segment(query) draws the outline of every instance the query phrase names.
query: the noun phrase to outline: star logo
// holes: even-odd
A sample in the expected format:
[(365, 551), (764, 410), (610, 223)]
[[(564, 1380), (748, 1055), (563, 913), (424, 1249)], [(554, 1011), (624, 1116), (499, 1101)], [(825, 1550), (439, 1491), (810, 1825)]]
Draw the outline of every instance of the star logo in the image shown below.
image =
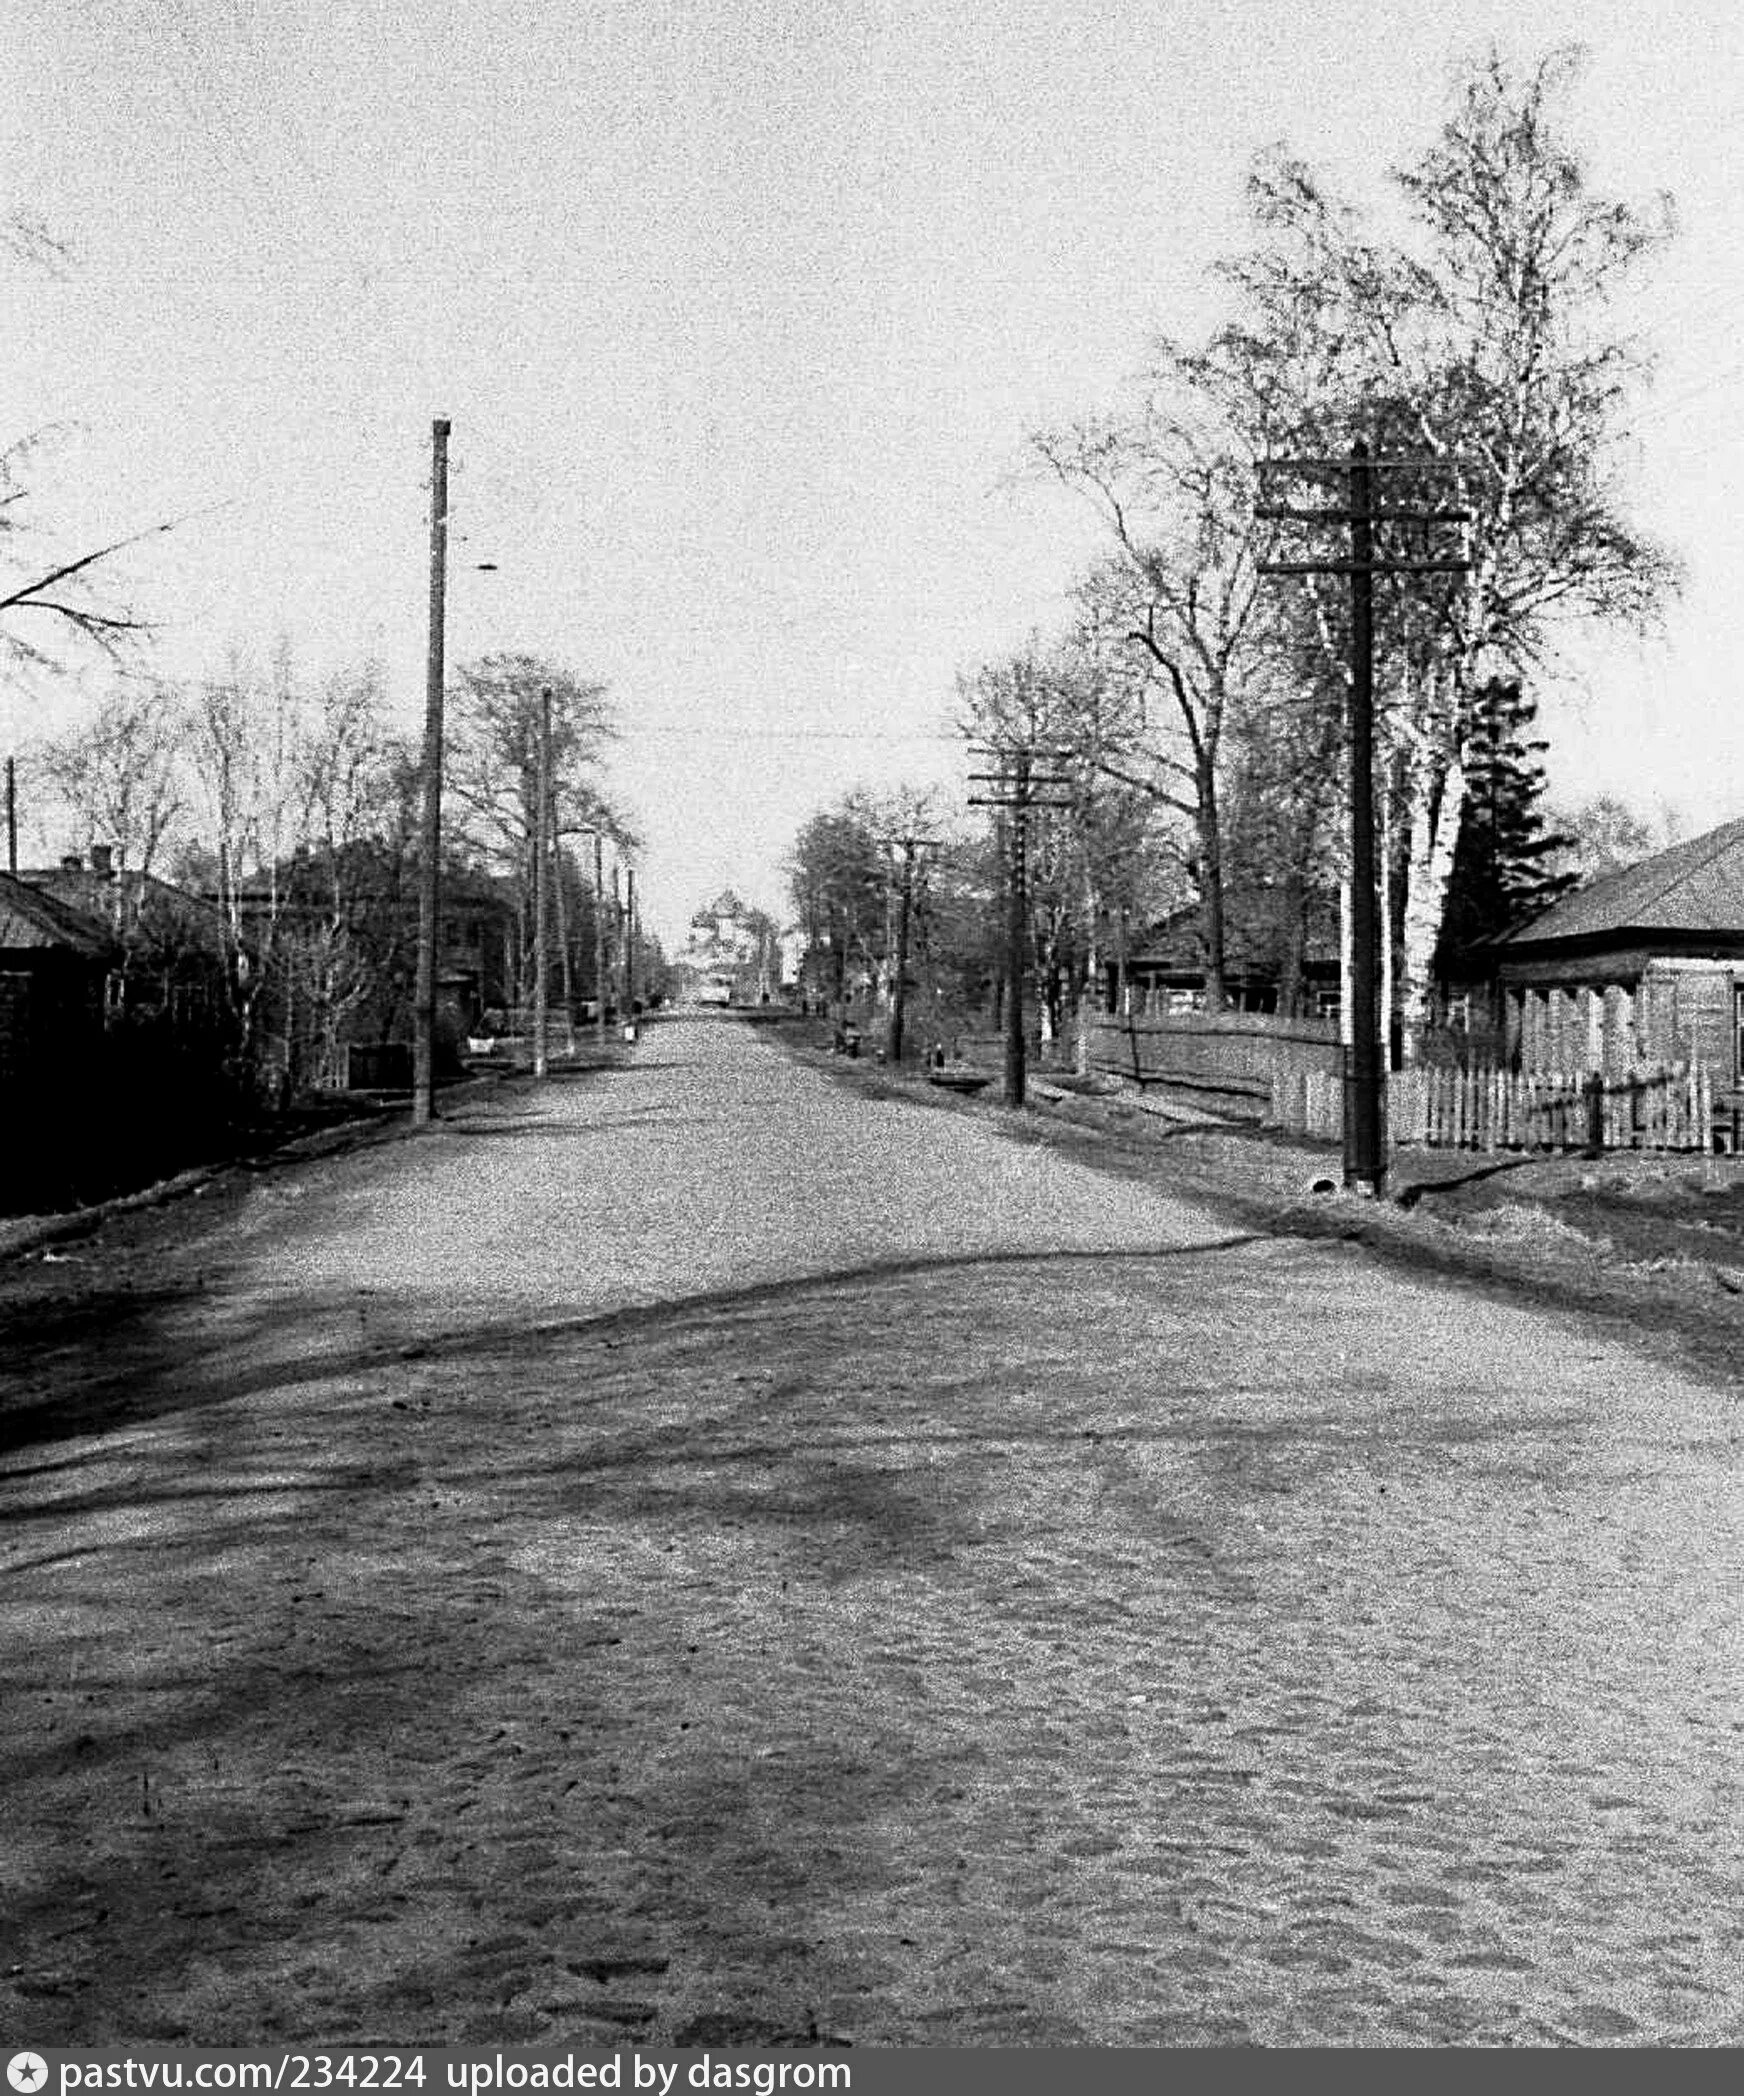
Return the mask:
[(48, 2063), (42, 2056), (24, 2051), (13, 2056), (8, 2064), (8, 2078), (12, 2089), (19, 2092), (21, 2096), (36, 2096), (46, 2087), (49, 2077)]

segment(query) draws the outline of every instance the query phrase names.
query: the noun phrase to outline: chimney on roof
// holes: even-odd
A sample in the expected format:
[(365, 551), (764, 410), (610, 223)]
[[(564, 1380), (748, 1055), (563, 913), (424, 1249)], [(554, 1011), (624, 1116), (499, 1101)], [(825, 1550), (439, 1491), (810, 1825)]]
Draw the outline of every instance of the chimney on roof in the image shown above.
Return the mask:
[(98, 878), (109, 879), (114, 877), (112, 844), (104, 843), (100, 844), (94, 843), (89, 847), (90, 869)]

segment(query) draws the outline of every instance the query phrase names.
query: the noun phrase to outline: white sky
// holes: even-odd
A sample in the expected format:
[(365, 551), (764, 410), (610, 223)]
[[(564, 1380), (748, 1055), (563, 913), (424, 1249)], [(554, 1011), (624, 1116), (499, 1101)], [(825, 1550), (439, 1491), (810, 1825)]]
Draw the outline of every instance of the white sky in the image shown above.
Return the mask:
[[(1206, 265), (1241, 240), (1240, 180), (1255, 150), (1280, 139), (1357, 189), (1421, 148), (1441, 113), (1450, 62), (1493, 35), (1522, 57), (1571, 36), (1593, 51), (1575, 126), (1600, 184), (1637, 197), (1672, 191), (1684, 230), (1637, 313), (1661, 372), (1639, 418), (1638, 515), (1686, 556), (1691, 582), (1663, 644), (1583, 647), (1578, 680), (1544, 697), (1558, 792), (1617, 791), (1697, 828), (1744, 812), (1744, 731), (1734, 664), (1744, 651), (1744, 256), (1735, 221), (1744, 153), (1744, 28), (1724, 0), (1465, 0), (1456, 18), (1386, 0), (999, 0), (453, 0), (5, 0), (0, 203), (43, 217), (77, 252), (66, 278), (0, 273), (0, 436), (64, 421), (78, 430), (37, 480), (37, 509), (77, 542), (224, 505), (129, 556), (130, 602), (158, 622), (163, 667), (200, 675), (239, 640), (265, 654), (283, 631), (312, 671), (380, 650), (407, 720), (422, 710), (430, 419), (455, 422), (449, 660), (501, 647), (547, 651), (610, 685), (626, 731), (613, 773), (648, 841), (641, 877), (650, 925), (671, 940), (723, 884), (780, 912), (780, 861), (804, 818), (850, 784), (961, 778), (961, 757), (940, 734), (957, 673), (1054, 627), (1093, 535), (1064, 495), (1014, 477), (1027, 429), (1105, 402), (1159, 326), (1191, 334), (1218, 310)], [(0, 735), (10, 744), (78, 696), (0, 694)]]

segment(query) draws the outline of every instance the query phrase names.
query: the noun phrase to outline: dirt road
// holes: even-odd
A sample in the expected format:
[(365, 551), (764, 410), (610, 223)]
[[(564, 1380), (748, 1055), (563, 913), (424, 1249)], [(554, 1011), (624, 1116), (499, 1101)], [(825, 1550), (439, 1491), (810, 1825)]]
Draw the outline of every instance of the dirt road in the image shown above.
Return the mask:
[(473, 1105), (437, 1130), (128, 1222), (1, 1283), (0, 1527), (0, 2037), (5, 2041), (667, 2043), (1736, 2043), (1744, 2039), (1744, 1513), (1737, 1396), (1567, 1319), (1403, 1275), (1349, 1245), (1252, 1235), (1025, 1138), (1021, 1124), (861, 1095), (727, 1023), (655, 1027), (627, 1067)]

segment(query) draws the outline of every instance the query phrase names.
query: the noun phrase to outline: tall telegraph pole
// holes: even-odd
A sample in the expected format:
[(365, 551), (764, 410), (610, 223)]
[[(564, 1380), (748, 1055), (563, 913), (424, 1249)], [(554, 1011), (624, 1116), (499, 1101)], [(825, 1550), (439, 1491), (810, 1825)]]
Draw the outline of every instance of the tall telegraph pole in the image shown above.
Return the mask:
[(626, 1039), (634, 1039), (636, 1030), (635, 983), (636, 909), (636, 883), (634, 867), (626, 867), (626, 893), (624, 947), (624, 1027)]
[(440, 900), (441, 788), (443, 737), (444, 643), (448, 498), (447, 494), (449, 419), (437, 417), (432, 426), (429, 605), (426, 706), (421, 778), (422, 804), (417, 968), (415, 978), (412, 1117), (414, 1125), (427, 1125), (434, 1117), (438, 937)]
[(598, 828), (593, 833), (595, 963), (596, 1045), (603, 1051), (606, 1041), (606, 964), (607, 938), (603, 890), (603, 841)]
[(1003, 1102), (1009, 1107), (1022, 1107), (1026, 1093), (1026, 1001), (1028, 926), (1027, 890), (1028, 814), (1031, 807), (1067, 805), (1059, 796), (1038, 799), (1037, 789), (1061, 789), (1071, 784), (1066, 772), (1036, 770), (1038, 754), (1044, 762), (1064, 762), (1065, 751), (1038, 752), (1033, 745), (1024, 744), (993, 750), (999, 769), (991, 774), (971, 774), (972, 778), (994, 788), (988, 796), (971, 796), (971, 804), (1007, 810), (1006, 980)]
[(889, 1061), (899, 1066), (903, 1056), (905, 1015), (905, 988), (916, 851), (922, 848), (931, 848), (936, 840), (908, 836), (897, 840), (903, 855), (895, 952), (895, 968), (888, 1045)]
[(1373, 459), (1366, 444), (1358, 441), (1347, 459), (1283, 459), (1264, 462), (1271, 470), (1311, 477), (1337, 473), (1345, 479), (1348, 507), (1318, 510), (1268, 504), (1255, 510), (1261, 520), (1345, 524), (1349, 530), (1349, 558), (1261, 563), (1261, 573), (1280, 575), (1347, 575), (1350, 582), (1351, 627), (1347, 717), (1350, 892), (1351, 1012), (1344, 1089), (1344, 1184), (1354, 1190), (1377, 1196), (1384, 1190), (1386, 1170), (1386, 1062), (1382, 1028), (1391, 1018), (1381, 1010), (1381, 940), (1391, 932), (1380, 921), (1374, 803), (1373, 580), (1376, 574), (1460, 572), (1470, 565), (1463, 559), (1376, 559), (1373, 527), (1378, 523), (1428, 525), (1469, 523), (1467, 511), (1374, 506), (1374, 475), (1376, 469), (1443, 469), (1448, 461), (1430, 458)]
[(548, 1073), (548, 1044), (549, 904), (551, 844), (551, 686), (545, 685), (541, 690), (538, 724), (534, 837), (534, 975), (533, 1064), (535, 1077), (544, 1078)]

